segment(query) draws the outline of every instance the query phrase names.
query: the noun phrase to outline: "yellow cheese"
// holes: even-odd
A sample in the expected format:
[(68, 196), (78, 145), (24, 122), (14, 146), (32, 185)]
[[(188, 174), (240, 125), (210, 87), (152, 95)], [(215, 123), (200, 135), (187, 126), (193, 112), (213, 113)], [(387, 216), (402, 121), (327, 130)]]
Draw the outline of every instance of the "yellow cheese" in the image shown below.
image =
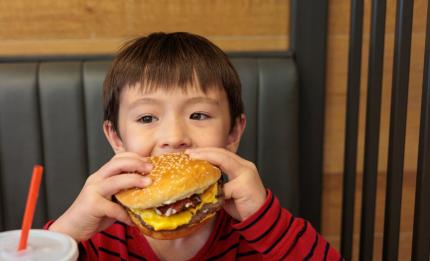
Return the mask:
[(218, 187), (217, 184), (214, 184), (205, 191), (201, 196), (201, 202), (194, 208), (190, 208), (177, 214), (172, 215), (168, 217), (157, 214), (154, 209), (144, 210), (132, 209), (133, 212), (139, 215), (141, 219), (145, 221), (145, 223), (152, 226), (155, 231), (162, 230), (172, 230), (182, 225), (189, 223), (192, 217), (204, 204), (217, 202), (216, 196)]

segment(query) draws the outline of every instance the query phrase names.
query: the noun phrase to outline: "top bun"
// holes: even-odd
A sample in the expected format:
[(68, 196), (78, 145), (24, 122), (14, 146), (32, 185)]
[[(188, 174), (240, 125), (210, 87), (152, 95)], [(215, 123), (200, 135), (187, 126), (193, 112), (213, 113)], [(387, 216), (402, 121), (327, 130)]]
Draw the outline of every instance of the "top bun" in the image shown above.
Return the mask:
[(171, 153), (158, 156), (150, 157), (150, 160), (154, 168), (148, 175), (152, 180), (152, 184), (146, 188), (141, 189), (137, 188), (121, 191), (115, 195), (116, 199), (123, 205), (132, 209), (144, 209), (157, 207), (163, 204), (169, 204), (188, 197), (196, 193), (201, 193), (212, 184), (216, 183), (221, 176), (220, 170), (205, 160), (190, 159), (188, 155), (183, 153)]

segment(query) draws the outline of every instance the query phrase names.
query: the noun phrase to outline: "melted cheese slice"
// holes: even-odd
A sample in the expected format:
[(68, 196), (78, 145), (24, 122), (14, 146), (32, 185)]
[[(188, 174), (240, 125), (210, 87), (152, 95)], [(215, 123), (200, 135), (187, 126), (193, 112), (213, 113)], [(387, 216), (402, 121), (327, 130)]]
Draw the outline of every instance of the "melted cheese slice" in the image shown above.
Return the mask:
[[(169, 216), (170, 217), (159, 215), (157, 214), (154, 209), (145, 210), (133, 209), (132, 210), (135, 214), (139, 215), (142, 220), (147, 224), (152, 226), (155, 231), (164, 230), (173, 230), (182, 225), (189, 223), (192, 217), (204, 204), (213, 203), (217, 202), (216, 196), (218, 187), (217, 183), (208, 188), (201, 196), (201, 202), (196, 207), (188, 209), (179, 213)], [(210, 215), (208, 218), (213, 215)]]

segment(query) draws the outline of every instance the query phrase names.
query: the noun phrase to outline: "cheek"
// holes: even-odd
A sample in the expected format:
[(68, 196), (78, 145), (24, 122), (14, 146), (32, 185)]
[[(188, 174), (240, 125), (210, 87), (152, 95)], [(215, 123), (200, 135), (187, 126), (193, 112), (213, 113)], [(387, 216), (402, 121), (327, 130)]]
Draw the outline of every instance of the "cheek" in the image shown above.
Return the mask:
[(205, 131), (199, 130), (195, 131), (192, 139), (194, 144), (192, 145), (199, 147), (225, 147), (227, 143), (227, 140), (228, 134), (225, 129), (221, 126), (220, 125), (218, 126), (214, 126), (211, 128), (206, 129)]
[(124, 145), (125, 151), (129, 152), (133, 152), (139, 154), (139, 155), (144, 157), (146, 156), (150, 156), (154, 145), (154, 140), (153, 135), (138, 133), (132, 130), (130, 130), (125, 134), (127, 134), (123, 141), (124, 141)]

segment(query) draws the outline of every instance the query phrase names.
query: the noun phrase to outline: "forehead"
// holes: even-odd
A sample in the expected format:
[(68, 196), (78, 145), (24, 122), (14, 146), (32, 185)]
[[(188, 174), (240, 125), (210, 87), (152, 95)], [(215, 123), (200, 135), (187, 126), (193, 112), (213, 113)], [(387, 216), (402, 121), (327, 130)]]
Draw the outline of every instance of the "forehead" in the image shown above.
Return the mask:
[(165, 102), (170, 104), (185, 103), (192, 101), (195, 103), (211, 103), (220, 106), (228, 105), (228, 100), (224, 89), (218, 86), (210, 87), (205, 90), (198, 86), (192, 84), (184, 86), (169, 86), (167, 89), (162, 86), (154, 87), (142, 86), (141, 82), (134, 85), (124, 87), (120, 96), (120, 106), (129, 106), (140, 100), (144, 99), (151, 101)]

